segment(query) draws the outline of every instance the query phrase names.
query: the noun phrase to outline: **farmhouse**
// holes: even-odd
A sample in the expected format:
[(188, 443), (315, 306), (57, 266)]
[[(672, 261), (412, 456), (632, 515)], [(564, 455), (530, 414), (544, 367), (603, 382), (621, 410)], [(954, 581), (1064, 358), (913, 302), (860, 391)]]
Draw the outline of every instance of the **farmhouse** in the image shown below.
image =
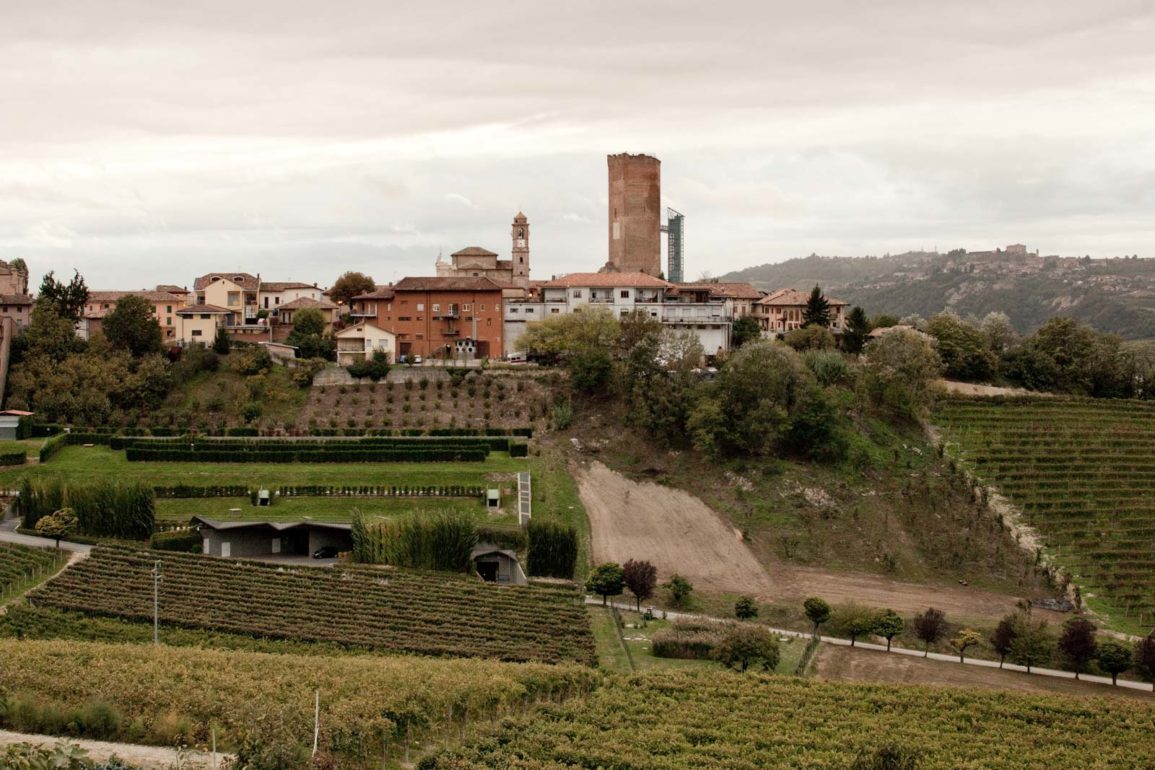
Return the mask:
[[(757, 319), (764, 337), (772, 337), (803, 327), (804, 317), (810, 294), (792, 289), (778, 289), (753, 303), (753, 317)], [(829, 330), (838, 336), (844, 331), (847, 302), (831, 297), (826, 297), (829, 306), (830, 316)]]
[(282, 555), (308, 556), (323, 546), (335, 546), (339, 552), (352, 550), (351, 524), (306, 521), (294, 522), (222, 521), (194, 515), (190, 523), (197, 526), (203, 539), (202, 553), (225, 558)]

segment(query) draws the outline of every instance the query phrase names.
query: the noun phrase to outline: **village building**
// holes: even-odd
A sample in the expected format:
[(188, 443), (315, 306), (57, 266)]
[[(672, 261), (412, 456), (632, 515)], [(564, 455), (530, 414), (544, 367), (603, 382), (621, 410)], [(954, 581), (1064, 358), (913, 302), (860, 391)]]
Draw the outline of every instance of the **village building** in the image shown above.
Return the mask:
[(349, 366), (372, 357), (378, 351), (385, 353), (390, 364), (397, 361), (397, 336), (391, 332), (380, 328), (368, 321), (360, 321), (335, 333), (337, 362), (341, 366)]
[(474, 245), (450, 254), (450, 261), (446, 262), (439, 256), (435, 266), (436, 276), (443, 278), (486, 278), (505, 288), (527, 289), (529, 285), (530, 263), (530, 249), (529, 244), (530, 226), (524, 213), (518, 212), (511, 225), (511, 259), (501, 260), (497, 253)]
[(259, 285), (258, 298), (258, 311), (263, 310), (271, 314), (286, 305), (302, 299), (318, 302), (328, 301), (324, 291), (315, 284), (309, 284), (301, 282), (283, 282), (261, 281)]
[(393, 285), (379, 288), (374, 292), (353, 298), (351, 316), (354, 321), (370, 321), (378, 328), (395, 334), (398, 360), (415, 356), (443, 359), (483, 359), (500, 357), (503, 350), (503, 287), (486, 277), (407, 277)]
[(310, 556), (326, 546), (335, 552), (352, 550), (351, 524), (312, 521), (298, 522), (224, 521), (195, 515), (190, 522), (198, 528), (202, 538), (202, 554), (224, 558), (275, 556)]
[(218, 306), (203, 304), (197, 304), (182, 308), (176, 312), (176, 339), (183, 345), (199, 343), (211, 346), (220, 330), (228, 327), (233, 311)]
[[(802, 327), (810, 293), (789, 289), (777, 289), (753, 303), (753, 316), (758, 320), (763, 337), (774, 337)], [(830, 313), (830, 322), (828, 327), (835, 335), (840, 335), (845, 329), (847, 302), (836, 298), (826, 297)]]
[(230, 326), (253, 325), (257, 324), (259, 307), (258, 300), (261, 281), (259, 277), (246, 273), (235, 272), (231, 273), (222, 272), (206, 274), (195, 279), (194, 284), (195, 297), (194, 304), (198, 306), (209, 306), (225, 309), (228, 314), (226, 325)]
[(507, 302), (505, 312), (505, 356), (521, 351), (518, 341), (530, 323), (592, 307), (606, 308), (619, 317), (635, 311), (642, 312), (674, 331), (691, 332), (699, 339), (707, 356), (729, 351), (733, 311), (726, 298), (719, 296), (711, 297), (709, 291), (702, 292), (701, 296), (680, 296), (676, 285), (646, 273), (634, 272), (572, 273), (537, 285), (536, 295), (528, 300)]
[[(326, 326), (326, 331), (331, 331), (339, 317), (340, 307), (326, 298), (317, 299), (310, 297), (299, 297), (276, 307), (274, 314), (275, 321), (279, 324), (292, 326), (296, 312), (303, 309), (315, 309), (322, 313)], [(262, 292), (262, 300), (267, 299)]]
[(153, 315), (161, 329), (162, 341), (166, 343), (178, 341), (176, 312), (183, 308), (186, 303), (187, 292), (175, 293), (167, 290), (167, 287), (158, 286), (155, 290), (125, 291), (90, 291), (87, 301), (82, 309), (82, 316), (77, 325), (77, 334), (83, 339), (89, 339), (97, 333), (102, 331), (103, 319), (115, 309), (119, 301), (129, 295), (141, 297), (150, 303)]
[(0, 318), (11, 318), (17, 331), (29, 325), (34, 301), (28, 292), (28, 271), (21, 260), (14, 260), (13, 263), (0, 261)]

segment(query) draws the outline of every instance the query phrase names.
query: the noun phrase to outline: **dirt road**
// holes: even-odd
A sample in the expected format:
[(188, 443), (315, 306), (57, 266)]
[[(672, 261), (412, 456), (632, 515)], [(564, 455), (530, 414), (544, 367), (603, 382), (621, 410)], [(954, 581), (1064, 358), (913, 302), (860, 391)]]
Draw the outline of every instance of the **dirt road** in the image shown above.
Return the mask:
[[(1017, 597), (952, 585), (940, 586), (900, 582), (868, 573), (832, 572), (812, 567), (801, 567), (778, 562), (764, 567), (742, 541), (740, 533), (701, 500), (686, 492), (649, 482), (635, 482), (595, 461), (579, 468), (576, 474), (579, 492), (590, 520), (594, 562), (623, 561), (631, 558), (648, 560), (657, 567), (661, 580), (676, 572), (688, 578), (698, 590), (723, 593), (749, 594), (766, 601), (783, 600), (800, 601), (809, 596), (820, 596), (835, 605), (852, 601), (881, 608), (891, 608), (903, 614), (914, 614), (932, 606), (942, 610), (952, 619), (997, 620), (1015, 609)], [(1048, 620), (1061, 622), (1063, 615), (1044, 613)]]
[(984, 667), (959, 665), (884, 652), (824, 644), (820, 646), (812, 664), (815, 677), (828, 680), (975, 687), (1025, 693), (1126, 697), (1149, 701), (1152, 693), (1143, 690), (1105, 685)]
[(682, 491), (647, 482), (633, 482), (596, 461), (580, 469), (577, 475), (579, 493), (590, 520), (592, 535), (592, 550), (595, 563), (610, 561), (623, 562), (630, 558), (648, 560), (657, 567), (660, 579), (668, 579), (674, 572), (688, 578), (698, 590), (765, 595), (773, 594), (773, 586), (768, 575), (742, 541), (740, 534), (700, 500)]
[[(216, 755), (216, 765), (210, 755), (197, 752), (179, 752), (175, 749), (128, 744), (80, 740), (69, 740), (71, 744), (78, 746), (87, 753), (90, 761), (105, 762), (115, 756), (127, 763), (148, 770), (168, 770), (179, 767), (183, 770), (209, 770), (225, 766), (227, 760), (231, 760), (231, 755), (223, 754)], [(63, 739), (46, 736), (25, 734), (0, 730), (0, 747), (23, 743), (47, 747), (54, 746)]]

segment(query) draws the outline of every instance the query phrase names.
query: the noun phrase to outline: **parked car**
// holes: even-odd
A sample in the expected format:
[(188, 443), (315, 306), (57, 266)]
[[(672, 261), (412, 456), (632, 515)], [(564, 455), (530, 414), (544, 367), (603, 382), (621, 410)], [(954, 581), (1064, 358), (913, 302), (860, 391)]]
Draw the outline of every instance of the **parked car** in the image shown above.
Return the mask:
[(319, 559), (332, 558), (336, 558), (338, 555), (338, 547), (329, 545), (331, 546), (323, 546), (314, 551), (313, 558)]
[(412, 358), (412, 363), (416, 365), (422, 364), (423, 360), (422, 356), (418, 355), (414, 355)]

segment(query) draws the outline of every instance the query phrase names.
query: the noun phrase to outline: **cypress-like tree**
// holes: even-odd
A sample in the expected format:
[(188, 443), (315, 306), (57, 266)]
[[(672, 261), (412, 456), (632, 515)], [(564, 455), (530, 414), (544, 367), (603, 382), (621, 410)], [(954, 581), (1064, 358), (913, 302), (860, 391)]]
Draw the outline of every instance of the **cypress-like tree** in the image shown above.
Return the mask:
[(809, 326), (814, 325), (824, 327), (830, 326), (830, 306), (819, 286), (815, 285), (808, 299), (803, 314), (803, 326)]
[(853, 355), (860, 354), (873, 328), (864, 310), (860, 306), (856, 306), (848, 313), (846, 327), (842, 336), (842, 347), (844, 352)]

